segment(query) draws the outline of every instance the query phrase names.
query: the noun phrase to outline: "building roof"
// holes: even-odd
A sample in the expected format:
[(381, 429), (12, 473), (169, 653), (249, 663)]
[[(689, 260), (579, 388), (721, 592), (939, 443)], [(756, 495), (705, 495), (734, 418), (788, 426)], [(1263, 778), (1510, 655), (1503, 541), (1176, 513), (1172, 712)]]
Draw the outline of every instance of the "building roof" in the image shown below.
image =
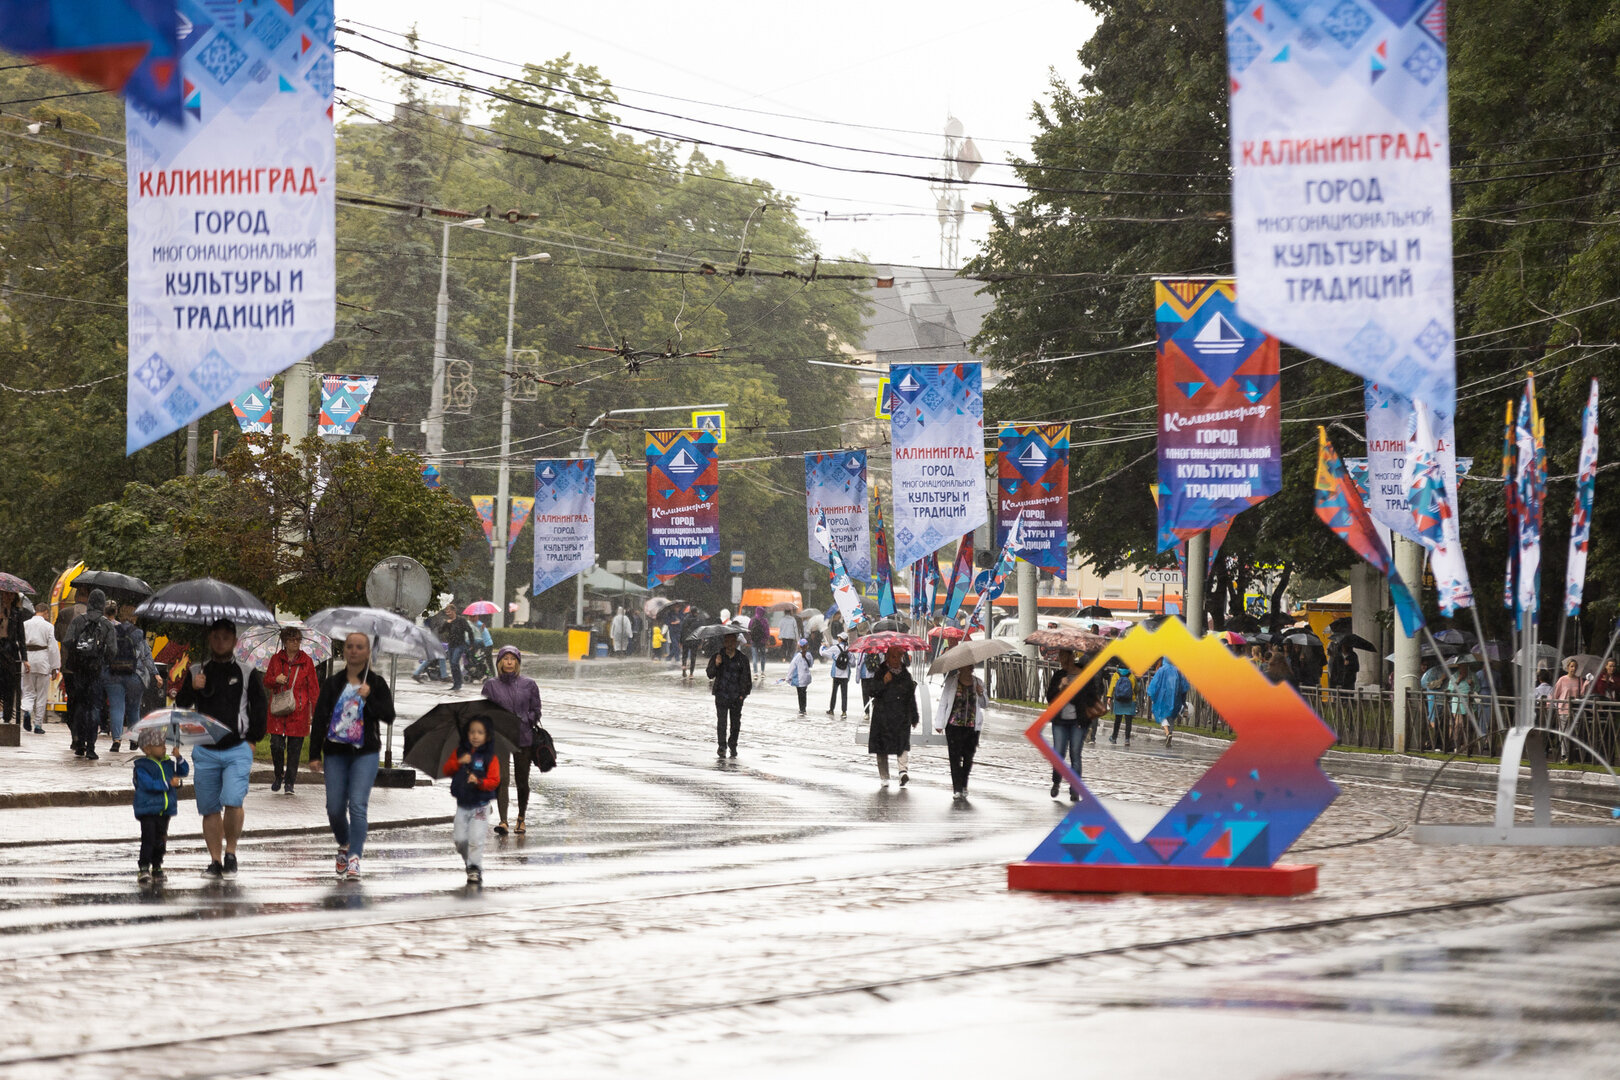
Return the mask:
[(893, 287), (869, 288), (867, 296), (874, 306), (867, 318), (860, 351), (875, 353), (877, 363), (944, 362), (979, 359), (966, 344), (978, 331), (994, 303), (981, 282), (959, 278), (952, 271), (876, 264), (872, 270), (877, 279), (893, 279)]

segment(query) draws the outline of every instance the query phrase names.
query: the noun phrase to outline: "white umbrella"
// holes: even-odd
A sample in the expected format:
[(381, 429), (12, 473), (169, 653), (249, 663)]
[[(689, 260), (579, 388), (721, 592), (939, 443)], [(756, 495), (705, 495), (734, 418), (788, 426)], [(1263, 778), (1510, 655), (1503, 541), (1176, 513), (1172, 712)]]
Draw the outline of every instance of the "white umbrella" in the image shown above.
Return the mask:
[(333, 639), (341, 639), (352, 633), (362, 633), (372, 639), (374, 652), (424, 659), (438, 659), (446, 654), (445, 648), (433, 632), (403, 617), (382, 609), (361, 607), (337, 607), (322, 610), (306, 620), (307, 626)]
[(942, 653), (930, 666), (928, 674), (934, 675), (965, 667), (971, 667), (987, 659), (1014, 651), (1014, 645), (1005, 638), (967, 640)]

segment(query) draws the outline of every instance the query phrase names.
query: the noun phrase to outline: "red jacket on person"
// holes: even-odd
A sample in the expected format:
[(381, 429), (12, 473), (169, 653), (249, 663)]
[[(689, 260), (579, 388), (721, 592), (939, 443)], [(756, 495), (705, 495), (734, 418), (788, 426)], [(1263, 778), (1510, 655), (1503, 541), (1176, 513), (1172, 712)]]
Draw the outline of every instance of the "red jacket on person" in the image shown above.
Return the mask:
[[(313, 661), (300, 649), (295, 660), (289, 662), (284, 650), (278, 650), (269, 661), (264, 678), (265, 692), (272, 699), (279, 690), (292, 689), (295, 700), (295, 708), (291, 714), (277, 715), (272, 711), (269, 716), (268, 734), (306, 738), (310, 733), (313, 710), (319, 693), (319, 682)], [(289, 679), (285, 687), (277, 685), (277, 677), (284, 675)]]

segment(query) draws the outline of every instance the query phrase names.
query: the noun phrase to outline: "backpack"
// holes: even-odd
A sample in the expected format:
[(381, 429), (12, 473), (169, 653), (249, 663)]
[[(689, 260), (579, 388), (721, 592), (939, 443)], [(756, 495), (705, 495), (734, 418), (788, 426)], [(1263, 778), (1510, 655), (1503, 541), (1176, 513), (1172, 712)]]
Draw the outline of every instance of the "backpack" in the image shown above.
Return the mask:
[(106, 645), (102, 629), (103, 618), (96, 618), (86, 622), (72, 642), (73, 671), (77, 674), (99, 674), (106, 662)]
[(1130, 675), (1123, 672), (1118, 678), (1114, 687), (1113, 700), (1121, 703), (1133, 701), (1134, 697), (1133, 681)]
[(533, 727), (530, 753), (533, 764), (543, 773), (551, 771), (557, 765), (557, 760), (554, 742), (548, 731), (539, 725)]
[(121, 675), (136, 673), (137, 657), (136, 636), (139, 632), (135, 627), (125, 623), (114, 624), (114, 649), (112, 657), (107, 661), (108, 672)]

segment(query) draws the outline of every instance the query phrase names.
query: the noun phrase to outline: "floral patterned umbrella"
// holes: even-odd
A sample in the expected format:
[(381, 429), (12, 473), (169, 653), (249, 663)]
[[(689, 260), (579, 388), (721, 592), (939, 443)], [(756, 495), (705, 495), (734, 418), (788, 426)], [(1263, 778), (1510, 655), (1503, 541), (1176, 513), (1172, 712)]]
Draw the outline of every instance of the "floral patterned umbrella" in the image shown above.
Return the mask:
[(885, 653), (891, 648), (897, 647), (907, 651), (928, 649), (928, 643), (923, 638), (896, 632), (884, 632), (862, 636), (851, 647), (851, 651), (858, 653)]
[(259, 625), (244, 628), (239, 632), (235, 655), (239, 661), (250, 664), (259, 669), (265, 669), (275, 653), (281, 650), (280, 636), (283, 629), (293, 628), (302, 632), (301, 649), (316, 664), (324, 663), (331, 658), (332, 652), (329, 639), (323, 634), (301, 624)]

